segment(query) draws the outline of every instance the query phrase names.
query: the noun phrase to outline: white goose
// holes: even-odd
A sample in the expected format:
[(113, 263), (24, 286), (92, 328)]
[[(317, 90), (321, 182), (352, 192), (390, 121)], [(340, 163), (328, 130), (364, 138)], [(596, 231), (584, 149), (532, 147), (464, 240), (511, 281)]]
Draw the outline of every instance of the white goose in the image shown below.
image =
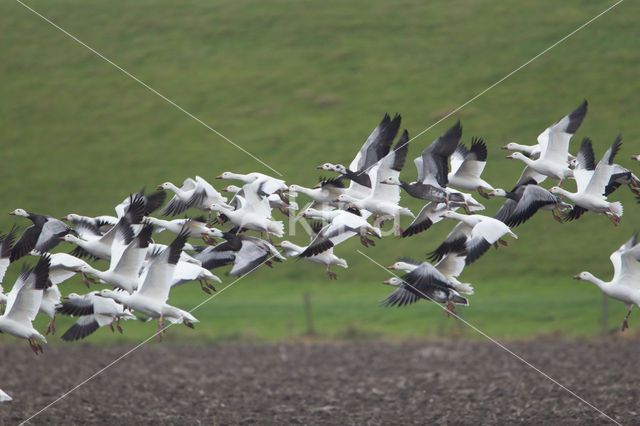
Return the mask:
[(195, 180), (189, 178), (185, 179), (182, 186), (179, 188), (171, 182), (166, 182), (158, 186), (158, 189), (170, 190), (175, 194), (167, 204), (161, 211), (161, 215), (177, 215), (182, 213), (191, 207), (200, 209), (206, 211), (207, 207), (212, 203), (226, 204), (227, 198), (223, 196), (208, 182), (199, 176), (196, 176)]
[(586, 211), (606, 214), (614, 225), (618, 224), (623, 213), (623, 208), (621, 202), (608, 202), (604, 193), (611, 177), (613, 160), (621, 146), (621, 138), (619, 134), (593, 171), (594, 155), (590, 139), (584, 139), (578, 154), (576, 168), (574, 173), (578, 192), (572, 193), (559, 187), (554, 187), (549, 190), (554, 194), (565, 196), (577, 206), (566, 216), (569, 220), (578, 218)]
[(610, 259), (614, 268), (614, 275), (610, 282), (605, 282), (586, 271), (582, 272), (573, 278), (590, 282), (598, 286), (603, 293), (610, 297), (618, 300), (624, 303), (627, 307), (627, 314), (624, 319), (622, 325), (622, 332), (628, 327), (628, 318), (634, 305), (640, 307), (640, 246), (637, 241), (638, 235), (637, 233), (624, 244), (616, 251), (610, 255)]
[(382, 234), (379, 228), (370, 225), (365, 218), (360, 215), (355, 211), (346, 210), (323, 211), (308, 208), (303, 213), (303, 217), (308, 217), (329, 222), (329, 224), (322, 228), (312, 243), (298, 256), (303, 257), (308, 257), (319, 254), (355, 235), (360, 235), (361, 242), (366, 248), (370, 245), (376, 246), (374, 242), (366, 237), (366, 235), (371, 235), (381, 238)]
[(154, 232), (161, 232), (165, 229), (178, 236), (184, 230), (188, 232), (189, 238), (200, 238), (204, 239), (211, 238), (218, 238), (222, 237), (221, 231), (207, 226), (204, 217), (167, 220), (165, 220), (149, 216), (143, 219), (143, 222), (153, 225), (154, 229)]
[(531, 178), (535, 179), (537, 183), (541, 183), (547, 177), (557, 180), (559, 187), (565, 179), (574, 175), (569, 167), (568, 162), (569, 155), (568, 151), (570, 139), (577, 130), (585, 117), (587, 110), (587, 101), (585, 100), (579, 107), (556, 123), (546, 129), (542, 134), (538, 136), (538, 141), (541, 147), (541, 157), (534, 161), (518, 151), (506, 157), (512, 159), (516, 159), (524, 162), (526, 166), (518, 182), (518, 184)]
[[(349, 268), (346, 260), (340, 258), (333, 253), (333, 246), (327, 250), (317, 255), (307, 257), (307, 260), (316, 263), (321, 264), (326, 266), (326, 273), (330, 279), (337, 279), (337, 275), (330, 271), (330, 265), (336, 265), (345, 268)], [(282, 248), (283, 253), (287, 256), (297, 256), (304, 252), (307, 248), (295, 244), (289, 241), (285, 240), (276, 245)], [(312, 242), (321, 230), (322, 226), (321, 222), (311, 223), (312, 232), (310, 236)]]
[[(502, 236), (508, 234), (517, 239), (517, 235), (512, 232), (509, 227), (499, 220), (494, 218), (477, 214), (471, 215), (464, 215), (448, 210), (443, 213), (442, 216), (460, 221), (460, 224), (457, 225), (458, 237), (464, 239), (467, 256), (466, 261), (467, 265), (473, 262), (483, 255), (491, 246), (499, 242), (504, 245), (507, 245), (506, 241), (502, 240)], [(455, 239), (449, 243), (455, 246)], [(437, 252), (441, 249), (442, 245), (435, 251)]]
[(398, 179), (401, 170), (404, 164), (408, 150), (408, 143), (409, 139), (408, 132), (405, 130), (392, 150), (381, 160), (376, 172), (376, 177), (371, 194), (367, 197), (363, 199), (358, 199), (349, 195), (343, 194), (336, 197), (335, 201), (351, 203), (360, 209), (366, 210), (378, 216), (374, 222), (374, 226), (378, 226), (380, 222), (383, 218), (392, 218), (394, 222), (394, 229), (397, 235), (401, 235), (402, 231), (399, 220), (401, 215), (415, 217), (408, 208), (402, 207), (398, 204), (400, 200), (400, 188), (396, 185), (392, 185), (386, 184), (387, 179)]
[[(273, 193), (267, 197), (270, 207), (279, 209), (281, 212), (287, 216), (289, 216), (289, 210), (297, 210), (298, 206), (296, 202), (290, 201), (286, 203), (282, 200), (278, 194)], [(239, 197), (243, 195), (242, 188), (235, 185), (229, 185), (221, 190), (235, 194), (240, 194)], [(233, 199), (230, 203), (233, 207)]]
[(284, 225), (282, 221), (275, 221), (271, 219), (271, 209), (266, 195), (269, 192), (264, 190), (267, 181), (262, 180), (256, 180), (256, 181), (243, 187), (244, 197), (242, 207), (236, 210), (232, 210), (224, 206), (213, 203), (210, 207), (211, 210), (224, 214), (229, 220), (232, 223), (240, 229), (246, 229), (256, 231), (261, 233), (266, 232), (267, 238), (271, 243), (270, 233), (280, 237), (284, 236)]
[(41, 302), (44, 290), (48, 284), (49, 257), (43, 256), (33, 269), (24, 269), (8, 295), (8, 299), (5, 313), (0, 318), (0, 331), (20, 338), (27, 339), (34, 353), (42, 352), (42, 348), (38, 342), (47, 343), (45, 337), (33, 328), (32, 322), (35, 318), (38, 312)]
[(167, 319), (172, 323), (182, 323), (193, 329), (193, 323), (199, 321), (188, 312), (170, 305), (166, 303), (169, 295), (171, 282), (181, 251), (188, 237), (187, 232), (180, 234), (166, 249), (151, 260), (144, 281), (138, 290), (132, 294), (127, 294), (106, 289), (99, 291), (98, 296), (110, 298), (123, 305), (133, 310), (148, 316), (153, 319), (157, 319), (158, 323), (156, 335), (161, 340), (164, 329), (163, 320)]
[(320, 210), (332, 210), (340, 205), (333, 200), (340, 195), (346, 193), (346, 190), (342, 182), (341, 178), (334, 178), (332, 179), (323, 179), (313, 188), (308, 188), (298, 185), (293, 184), (289, 186), (289, 192), (290, 196), (297, 196), (298, 193), (305, 195), (313, 200), (313, 203), (307, 207), (309, 207)]
[(451, 171), (448, 175), (448, 185), (464, 190), (471, 191), (477, 191), (484, 199), (489, 197), (483, 190), (493, 190), (494, 188), (480, 177), (486, 165), (487, 155), (487, 149), (483, 139), (474, 137), (471, 141), (471, 148), (467, 149), (463, 143), (459, 143), (455, 151), (451, 156)]
[(153, 228), (152, 225), (146, 225), (134, 239), (132, 230), (126, 221), (119, 222), (116, 231), (116, 235), (113, 242), (109, 269), (105, 271), (101, 271), (89, 265), (82, 265), (75, 270), (84, 274), (90, 274), (98, 277), (101, 282), (132, 293), (137, 289), (140, 281), (139, 274), (145, 259)]

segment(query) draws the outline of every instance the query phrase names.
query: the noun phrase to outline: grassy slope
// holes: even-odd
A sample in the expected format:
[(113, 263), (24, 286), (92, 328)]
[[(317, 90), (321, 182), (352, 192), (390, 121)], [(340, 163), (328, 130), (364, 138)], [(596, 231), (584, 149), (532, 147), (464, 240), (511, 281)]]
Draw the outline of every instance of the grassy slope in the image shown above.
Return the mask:
[[(99, 5), (75, 1), (33, 2), (29, 4), (284, 174), (288, 182), (312, 186), (319, 162), (348, 162), (384, 112), (401, 112), (410, 135), (414, 135), (604, 9), (600, 1), (521, 2), (516, 6), (485, 1), (421, 2), (216, 2), (111, 2)], [(198, 174), (211, 180), (223, 170), (271, 172), (18, 5), (10, 2), (0, 5), (0, 25), (4, 33), (0, 51), (0, 124), (4, 162), (0, 195), (7, 210), (18, 207), (59, 216), (67, 213), (104, 214), (131, 191)], [(523, 166), (506, 160), (498, 147), (511, 140), (532, 143), (538, 133), (587, 98), (590, 111), (573, 144), (575, 149), (583, 135), (593, 137), (598, 157), (619, 130), (626, 136), (619, 163), (634, 167), (628, 157), (640, 149), (636, 142), (640, 133), (637, 69), (640, 54), (636, 4), (626, 2), (411, 143), (411, 159), (457, 119), (462, 120), (466, 142), (473, 135), (485, 136), (491, 151), (485, 178), (496, 186), (511, 187)], [(474, 283), (477, 293), (463, 315), (487, 332), (508, 338), (556, 331), (587, 336), (597, 332), (600, 294), (595, 287), (569, 279), (583, 268), (605, 278), (612, 274), (607, 256), (636, 230), (635, 216), (638, 207), (626, 189), (613, 196), (626, 204), (623, 225), (614, 229), (604, 217), (592, 215), (562, 227), (543, 214), (516, 230), (521, 239), (466, 269), (463, 279)], [(304, 331), (301, 292), (311, 292), (316, 329), (330, 338), (361, 330), (369, 336), (418, 336), (435, 334), (442, 323), (440, 310), (423, 304), (404, 310), (383, 310), (374, 303), (389, 291), (378, 283), (388, 275), (353, 251), (360, 246), (351, 240), (336, 251), (351, 264), (335, 284), (324, 280), (319, 266), (293, 260), (248, 277), (197, 312), (203, 323), (195, 333), (182, 333), (188, 339), (204, 334), (212, 340), (246, 336), (274, 339)], [(403, 242), (389, 238), (366, 253), (385, 265), (401, 254), (418, 257), (435, 247), (452, 226), (442, 223), (426, 233)], [(195, 287), (180, 289), (171, 298), (176, 305), (189, 308), (203, 298)], [(128, 337), (149, 333), (150, 324), (127, 325)], [(15, 218), (0, 215), (0, 229), (8, 229)], [(402, 175), (410, 181), (416, 174), (410, 163)], [(488, 214), (495, 212), (501, 201), (486, 202)], [(5, 282), (8, 288), (19, 267), (12, 267)], [(611, 314), (617, 321), (624, 309), (617, 303)], [(405, 203), (417, 212), (421, 204), (407, 199)]]

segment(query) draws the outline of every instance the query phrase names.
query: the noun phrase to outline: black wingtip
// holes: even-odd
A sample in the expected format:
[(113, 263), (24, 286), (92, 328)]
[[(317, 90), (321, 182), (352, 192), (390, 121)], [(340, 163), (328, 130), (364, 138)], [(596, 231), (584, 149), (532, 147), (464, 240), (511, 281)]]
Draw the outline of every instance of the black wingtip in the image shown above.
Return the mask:
[(580, 106), (573, 111), (569, 116), (569, 123), (565, 131), (568, 133), (573, 134), (577, 131), (586, 115), (588, 107), (588, 103), (586, 99), (585, 99)]
[(45, 289), (51, 286), (51, 281), (49, 281), (49, 272), (51, 257), (48, 253), (41, 256), (33, 271), (35, 275), (35, 289)]

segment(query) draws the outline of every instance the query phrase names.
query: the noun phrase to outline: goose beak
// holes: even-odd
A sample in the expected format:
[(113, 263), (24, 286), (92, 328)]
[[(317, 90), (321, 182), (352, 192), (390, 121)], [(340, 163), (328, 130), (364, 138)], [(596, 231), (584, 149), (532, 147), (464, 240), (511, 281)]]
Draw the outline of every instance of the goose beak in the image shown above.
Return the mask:
[(225, 192), (229, 192), (228, 187), (225, 187), (221, 189), (223, 190), (221, 191)]
[(319, 169), (323, 169), (323, 167), (324, 166), (320, 165), (315, 168)]
[(321, 188), (321, 184), (320, 183), (316, 184), (313, 188), (313, 189), (317, 189)]
[(640, 155), (633, 155), (632, 158), (633, 159), (637, 161), (640, 161)]
[(336, 197), (336, 199), (335, 197), (333, 201), (335, 202), (339, 202), (340, 201), (339, 197)]
[(67, 300), (69, 300), (69, 297), (67, 296), (62, 296), (62, 299)]
[(68, 216), (64, 216), (60, 219), (66, 221), (68, 220)]
[(12, 215), (15, 215), (15, 211), (13, 211), (8, 214)]
[(505, 157), (505, 158), (509, 159), (513, 159), (513, 154), (511, 154)]
[(502, 146), (501, 149), (504, 150), (508, 150), (508, 146), (506, 145), (504, 146)]
[(281, 242), (277, 244), (276, 243), (276, 247), (282, 247), (282, 243)]
[(217, 176), (216, 179), (222, 179), (222, 174), (221, 174)]
[(387, 279), (389, 280), (386, 280), (382, 283), (387, 284), (389, 285), (391, 280), (392, 279)]
[(491, 191), (486, 195), (491, 196), (495, 196), (495, 191)]
[(396, 269), (395, 265), (391, 265), (391, 266), (386, 267), (389, 269), (395, 270)]
[(572, 277), (574, 278), (573, 279), (577, 280), (581, 280), (581, 279), (580, 275), (576, 275)]
[(163, 189), (162, 185), (158, 185), (157, 188), (157, 190), (162, 190)]

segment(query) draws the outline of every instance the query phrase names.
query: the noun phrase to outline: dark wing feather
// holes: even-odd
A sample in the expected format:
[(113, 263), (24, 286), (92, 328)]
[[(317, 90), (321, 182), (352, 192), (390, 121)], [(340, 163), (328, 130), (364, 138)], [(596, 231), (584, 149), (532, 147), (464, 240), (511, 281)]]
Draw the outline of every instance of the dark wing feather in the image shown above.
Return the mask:
[(35, 226), (37, 225), (32, 225), (25, 230), (12, 249), (10, 259), (11, 263), (24, 256), (34, 249), (39, 235), (42, 228)]

